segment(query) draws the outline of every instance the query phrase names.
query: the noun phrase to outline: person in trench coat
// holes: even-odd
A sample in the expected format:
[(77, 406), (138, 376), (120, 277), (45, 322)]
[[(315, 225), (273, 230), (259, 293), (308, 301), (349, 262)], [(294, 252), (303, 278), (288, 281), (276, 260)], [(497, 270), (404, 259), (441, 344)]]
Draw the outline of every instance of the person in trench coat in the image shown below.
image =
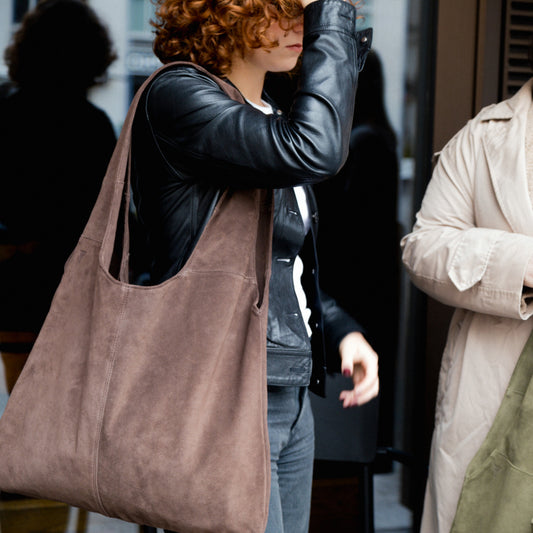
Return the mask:
[(502, 400), (515, 365), (533, 327), (533, 282), (531, 258), (533, 254), (533, 78), (513, 98), (485, 108), (449, 141), (441, 153), (425, 195), (412, 232), (402, 239), (403, 262), (414, 284), (433, 298), (456, 308), (449, 329), (440, 372), (429, 471), (420, 533), (449, 533), (454, 518), (466, 469), (487, 435)]

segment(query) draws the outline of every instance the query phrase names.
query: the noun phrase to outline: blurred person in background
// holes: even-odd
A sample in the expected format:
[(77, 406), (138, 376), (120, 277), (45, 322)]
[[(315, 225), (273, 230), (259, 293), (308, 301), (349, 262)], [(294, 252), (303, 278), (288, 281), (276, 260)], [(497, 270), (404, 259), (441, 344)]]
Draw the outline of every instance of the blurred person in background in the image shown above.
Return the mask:
[[(331, 179), (314, 185), (320, 218), (317, 245), (321, 285), (326, 293), (333, 297), (350, 315), (358, 318), (370, 343), (380, 356), (380, 384), (378, 445), (392, 446), (393, 397), (396, 357), (398, 348), (400, 252), (400, 229), (397, 221), (398, 165), (396, 136), (387, 116), (384, 100), (384, 82), (382, 64), (377, 53), (371, 49), (358, 80), (348, 159), (338, 174)], [(378, 405), (369, 404), (363, 408), (368, 416), (377, 417)]]
[(95, 201), (116, 140), (112, 125), (106, 114), (87, 100), (88, 88), (105, 81), (106, 71), (115, 58), (108, 31), (91, 8), (82, 0), (41, 0), (34, 9), (27, 13), (4, 53), (10, 80), (0, 91), (0, 347), (4, 363), (8, 390), (12, 388), (47, 313), (50, 303), (63, 271), (63, 266), (83, 229)]

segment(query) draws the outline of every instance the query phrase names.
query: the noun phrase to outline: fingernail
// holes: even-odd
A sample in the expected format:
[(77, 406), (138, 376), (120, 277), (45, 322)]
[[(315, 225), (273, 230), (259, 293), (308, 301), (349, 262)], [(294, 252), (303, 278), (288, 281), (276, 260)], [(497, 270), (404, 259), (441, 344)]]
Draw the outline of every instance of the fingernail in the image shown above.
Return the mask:
[(351, 377), (351, 373), (349, 369), (344, 369), (343, 372), (343, 376), (347, 377)]

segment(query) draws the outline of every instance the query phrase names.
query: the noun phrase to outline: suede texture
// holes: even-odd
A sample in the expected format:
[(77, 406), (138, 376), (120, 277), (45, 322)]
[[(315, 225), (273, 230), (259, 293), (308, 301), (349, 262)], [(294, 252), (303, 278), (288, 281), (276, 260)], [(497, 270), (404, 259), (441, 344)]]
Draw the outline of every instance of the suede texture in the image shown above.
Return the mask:
[[(272, 193), (264, 190), (225, 191), (186, 265), (174, 277), (157, 286), (134, 286), (112, 274), (121, 206), (128, 190), (127, 168), (131, 139), (131, 126), (139, 96), (149, 79), (133, 101), (90, 221), (68, 261), (46, 321), (0, 421), (0, 490), (57, 500), (131, 522), (187, 533), (202, 532), (262, 533), (266, 527), (270, 486), (270, 459), (267, 423), (266, 328), (272, 230)], [(231, 98), (241, 99), (232, 87), (216, 79)], [(121, 273), (127, 271), (127, 241), (123, 245)]]
[(531, 422), (533, 418), (533, 334), (531, 334), (520, 356), (495, 419), (483, 443), (469, 465), (466, 473), (452, 528), (450, 533), (469, 533), (473, 532), (496, 533), (531, 533), (533, 521), (533, 426)]

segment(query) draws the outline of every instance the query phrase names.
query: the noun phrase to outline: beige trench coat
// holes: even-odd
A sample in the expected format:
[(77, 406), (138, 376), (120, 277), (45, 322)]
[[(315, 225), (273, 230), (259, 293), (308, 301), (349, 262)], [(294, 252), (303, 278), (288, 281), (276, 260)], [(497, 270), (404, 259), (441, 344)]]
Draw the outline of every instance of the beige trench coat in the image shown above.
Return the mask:
[(523, 287), (524, 273), (533, 250), (533, 211), (528, 192), (525, 155), (525, 131), (533, 84), (531, 79), (513, 98), (484, 109), (453, 137), (441, 153), (412, 232), (402, 239), (403, 261), (415, 285), (432, 297), (456, 309), (451, 322), (440, 371), (433, 438), (421, 533), (449, 533), (452, 524), (466, 468), (483, 441), (493, 421), (520, 353), (533, 327), (533, 301)]

